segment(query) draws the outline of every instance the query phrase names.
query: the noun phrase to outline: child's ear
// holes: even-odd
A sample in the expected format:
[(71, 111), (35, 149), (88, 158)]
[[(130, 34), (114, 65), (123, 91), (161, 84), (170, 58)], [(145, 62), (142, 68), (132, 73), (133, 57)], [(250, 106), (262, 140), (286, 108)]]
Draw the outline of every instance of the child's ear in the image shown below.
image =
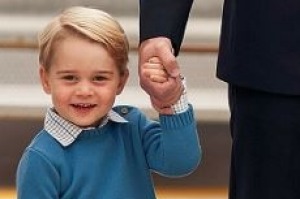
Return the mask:
[(117, 95), (121, 94), (121, 93), (123, 90), (128, 79), (129, 75), (129, 71), (127, 68), (122, 75), (120, 77), (120, 81), (118, 86)]
[(48, 73), (45, 68), (44, 66), (40, 66), (39, 69), (39, 75), (41, 84), (45, 93), (50, 94), (51, 92), (49, 81)]

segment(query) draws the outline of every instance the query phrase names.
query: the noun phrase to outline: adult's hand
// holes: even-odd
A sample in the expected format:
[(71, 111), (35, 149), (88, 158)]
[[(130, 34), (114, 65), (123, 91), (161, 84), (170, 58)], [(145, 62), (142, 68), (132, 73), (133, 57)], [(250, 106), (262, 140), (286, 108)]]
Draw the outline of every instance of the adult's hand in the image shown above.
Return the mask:
[[(180, 70), (175, 56), (173, 55), (171, 42), (168, 38), (162, 37), (158, 37), (143, 41), (139, 48), (139, 72), (140, 84), (144, 91), (149, 94), (152, 102), (157, 107), (161, 108), (168, 107), (176, 102), (179, 98), (181, 94), (182, 89), (182, 85), (180, 77)], [(143, 65), (148, 62), (154, 57), (157, 57), (160, 61), (169, 76), (166, 82), (160, 83), (154, 83), (144, 72)]]

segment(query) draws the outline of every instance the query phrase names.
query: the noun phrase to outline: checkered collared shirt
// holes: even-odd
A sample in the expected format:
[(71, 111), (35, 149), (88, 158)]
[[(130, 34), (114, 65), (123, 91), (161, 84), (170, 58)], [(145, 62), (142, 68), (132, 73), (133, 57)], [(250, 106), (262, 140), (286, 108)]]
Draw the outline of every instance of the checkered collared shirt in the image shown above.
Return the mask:
[[(55, 112), (53, 108), (49, 108), (47, 111), (44, 123), (44, 127), (47, 132), (62, 145), (66, 147), (73, 143), (82, 131), (84, 130), (96, 128), (96, 127), (85, 128), (81, 128), (64, 119), (61, 117), (56, 113)], [(99, 128), (107, 124), (108, 121), (111, 120), (115, 122), (123, 123), (128, 122), (128, 121), (112, 110), (107, 114), (107, 116), (106, 117), (97, 128)]]

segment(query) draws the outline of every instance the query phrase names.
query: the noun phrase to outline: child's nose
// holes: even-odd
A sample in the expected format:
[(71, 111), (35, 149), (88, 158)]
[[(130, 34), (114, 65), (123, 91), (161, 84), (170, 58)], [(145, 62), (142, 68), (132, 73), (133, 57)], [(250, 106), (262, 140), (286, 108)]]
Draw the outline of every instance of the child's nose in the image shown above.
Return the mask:
[(94, 94), (92, 85), (88, 82), (81, 82), (78, 86), (78, 87), (76, 91), (76, 95), (81, 96), (90, 96)]

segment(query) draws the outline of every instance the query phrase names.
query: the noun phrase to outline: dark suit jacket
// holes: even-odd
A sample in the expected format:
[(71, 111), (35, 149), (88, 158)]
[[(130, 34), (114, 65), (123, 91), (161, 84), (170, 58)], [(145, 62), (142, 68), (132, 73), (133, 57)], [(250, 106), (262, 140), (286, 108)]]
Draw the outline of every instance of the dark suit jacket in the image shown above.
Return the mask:
[[(229, 83), (244, 87), (278, 93), (296, 95), (300, 95), (300, 0), (225, 0), (224, 5), (219, 54), (217, 73), (217, 77)], [(176, 50), (178, 52), (181, 44), (186, 22), (192, 2), (192, 0), (141, 0), (140, 21), (141, 28), (140, 32), (141, 40), (156, 36), (166, 36), (171, 39)]]

